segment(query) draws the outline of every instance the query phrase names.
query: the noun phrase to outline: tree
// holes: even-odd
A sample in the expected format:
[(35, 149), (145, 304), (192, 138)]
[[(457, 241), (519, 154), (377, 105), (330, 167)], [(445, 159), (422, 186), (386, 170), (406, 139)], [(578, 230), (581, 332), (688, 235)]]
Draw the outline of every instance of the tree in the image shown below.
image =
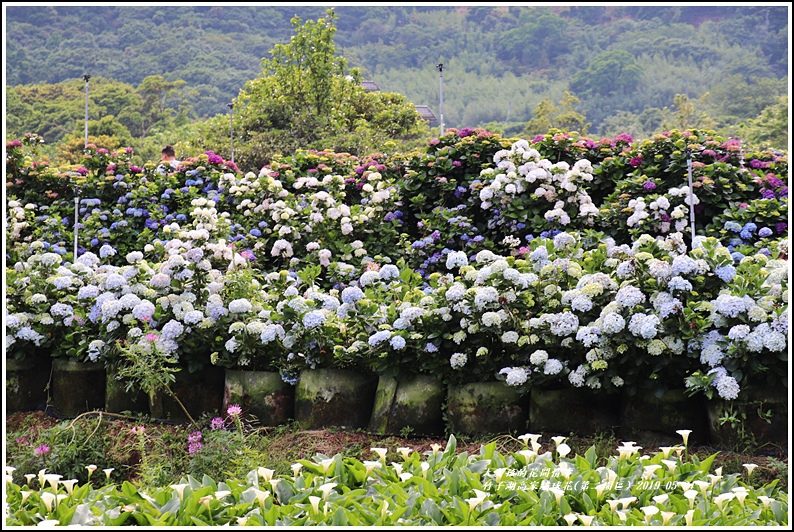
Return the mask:
[(700, 100), (692, 101), (684, 94), (676, 94), (674, 98), (674, 103), (673, 110), (666, 108), (663, 111), (662, 127), (665, 129), (675, 129), (684, 130), (692, 128), (703, 129), (703, 130), (714, 129), (716, 123), (704, 111), (698, 110), (697, 102), (700, 104), (709, 97), (707, 92)]
[(624, 94), (633, 89), (640, 83), (642, 75), (642, 68), (631, 53), (625, 50), (612, 50), (601, 54), (594, 58), (585, 70), (576, 73), (571, 84), (571, 89), (583, 95), (594, 95), (607, 96), (617, 94)]
[(760, 115), (754, 119), (749, 120), (747, 125), (740, 127), (740, 132), (750, 147), (762, 149), (770, 148), (782, 150), (788, 147), (789, 110), (787, 94), (777, 98), (777, 103), (764, 109)]
[(560, 107), (555, 106), (551, 99), (545, 99), (540, 102), (533, 113), (536, 116), (527, 123), (524, 133), (528, 138), (547, 133), (553, 128), (569, 131), (577, 131), (582, 134), (586, 134), (588, 127), (592, 124), (586, 123), (586, 116), (576, 111), (575, 107), (580, 103), (580, 99), (566, 90), (562, 99), (558, 102)]
[(588, 128), (591, 124), (587, 123), (585, 115), (578, 112), (575, 108), (580, 103), (580, 99), (570, 93), (566, 90), (563, 97), (559, 102), (561, 108), (560, 112), (555, 118), (556, 128), (571, 131), (577, 131), (582, 134), (586, 134)]
[(143, 99), (139, 116), (140, 118), (141, 136), (145, 137), (151, 128), (155, 125), (172, 117), (173, 108), (168, 105), (172, 99), (177, 99), (177, 106), (182, 102), (178, 98), (180, 94), (179, 89), (187, 83), (183, 80), (167, 81), (161, 75), (147, 76), (136, 89)]
[[(357, 69), (348, 70), (346, 59), (337, 56), (334, 41), (336, 14), (329, 8), (325, 18), (304, 22), (297, 16), (291, 20), (295, 33), (287, 44), (276, 44), (271, 51), (271, 58), (262, 60), (263, 72), (261, 76), (246, 83), (234, 103), (234, 128), (241, 136), (234, 143), (241, 167), (262, 167), (276, 153), (286, 153), (301, 147), (347, 151), (357, 154), (376, 148), (388, 140), (408, 140), (427, 127), (412, 105), (402, 95), (381, 92), (368, 93), (360, 85), (362, 77)], [(227, 143), (216, 138), (223, 146)]]
[(548, 68), (558, 56), (567, 53), (569, 46), (567, 35), (568, 22), (554, 13), (547, 7), (540, 7), (522, 11), (519, 17), (519, 26), (504, 32), (499, 44), (501, 57), (508, 60), (516, 59), (523, 67)]

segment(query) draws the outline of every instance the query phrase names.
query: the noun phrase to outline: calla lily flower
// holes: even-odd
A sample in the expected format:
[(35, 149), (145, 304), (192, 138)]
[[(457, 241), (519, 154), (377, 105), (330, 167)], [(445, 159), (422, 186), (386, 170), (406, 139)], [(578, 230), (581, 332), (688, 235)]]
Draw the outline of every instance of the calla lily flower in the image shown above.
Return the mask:
[(409, 457), (412, 452), (412, 449), (408, 447), (399, 447), (395, 450), (401, 454), (404, 460), (408, 460)]
[(567, 480), (568, 480), (573, 472), (573, 469), (569, 466), (567, 462), (561, 462), (559, 465), (559, 471), (562, 476)]
[(739, 502), (741, 506), (744, 506), (744, 502), (749, 493), (745, 487), (741, 486), (739, 486), (732, 488), (732, 492), (734, 493), (736, 498)]
[(56, 497), (54, 493), (44, 491), (40, 493), (40, 498), (44, 503), (46, 507), (48, 512), (52, 512), (53, 508), (53, 504), (56, 499)]
[(564, 457), (570, 453), (571, 452), (571, 448), (566, 443), (562, 443), (557, 447), (557, 451), (560, 457)]
[(682, 436), (684, 446), (688, 446), (688, 441), (689, 435), (694, 431), (686, 429), (688, 430), (677, 430), (676, 433)]
[(722, 511), (724, 504), (735, 498), (735, 494), (730, 492), (726, 493), (723, 493), (713, 498), (712, 502), (716, 504), (719, 510)]
[(72, 479), (68, 480), (64, 480), (60, 481), (60, 484), (64, 485), (68, 494), (71, 495), (73, 491), (74, 487), (74, 486), (78, 481), (78, 479)]
[(259, 502), (260, 506), (264, 506), (265, 501), (270, 494), (270, 492), (265, 490), (265, 491), (253, 487), (250, 488), (253, 492), (256, 499)]
[(642, 510), (645, 515), (645, 521), (648, 526), (650, 524), (650, 520), (652, 516), (656, 514), (660, 511), (658, 507), (654, 506), (644, 506), (639, 509)]
[(378, 455), (380, 460), (385, 460), (386, 455), (388, 451), (388, 449), (384, 448), (372, 447), (374, 448), (369, 449), (374, 452)]
[(320, 464), (323, 469), (323, 473), (327, 475), (330, 468), (334, 461), (334, 459), (333, 458), (329, 458), (321, 461)]
[(690, 509), (694, 507), (694, 502), (697, 497), (698, 493), (696, 490), (689, 489), (691, 490), (688, 490), (683, 493), (684, 497), (688, 499), (690, 507)]
[(669, 495), (665, 493), (662, 494), (658, 495), (657, 495), (653, 497), (653, 500), (658, 504), (664, 505), (667, 501), (669, 499)]
[(625, 497), (617, 500), (622, 503), (623, 509), (624, 509), (628, 507), (631, 504), (637, 501), (637, 497), (633, 496), (629, 497)]
[(704, 498), (706, 497), (706, 490), (710, 487), (710, 483), (700, 480), (695, 480), (694, 482), (693, 480), (693, 485), (699, 489)]
[(767, 496), (761, 495), (760, 495), (756, 498), (760, 501), (761, 501), (765, 509), (769, 507), (770, 504), (774, 499)]
[(378, 461), (373, 461), (365, 460), (362, 462), (366, 469), (366, 475), (369, 476), (373, 469), (382, 467), (382, 462)]
[(522, 441), (524, 445), (528, 445), (527, 441), (530, 441), (534, 443), (538, 443), (538, 441), (541, 436), (541, 434), (536, 434), (528, 433), (517, 437), (519, 438), (518, 439)]
[(664, 459), (660, 461), (668, 468), (669, 473), (674, 473), (677, 467), (677, 462), (672, 460), (664, 460)]
[(470, 507), (470, 511), (473, 511), (478, 504), (482, 504), (488, 494), (489, 493), (481, 491), (475, 489), (475, 497), (470, 498), (466, 499)]
[(327, 499), (330, 493), (337, 485), (336, 481), (331, 483), (326, 483), (318, 487), (322, 494), (322, 498), (323, 500)]
[(269, 482), (275, 472), (273, 469), (269, 469), (264, 467), (258, 467), (257, 471), (259, 476), (260, 476), (267, 482)]
[(315, 514), (319, 513), (319, 504), (321, 500), (321, 498), (316, 496), (309, 496), (309, 501), (312, 507)]
[(657, 470), (662, 468), (662, 466), (657, 464), (651, 464), (653, 465), (644, 466), (643, 469), (644, 471), (642, 477), (644, 479), (650, 479), (654, 476), (654, 472)]
[(183, 495), (185, 488), (190, 484), (184, 483), (180, 483), (182, 484), (173, 484), (169, 486), (176, 491), (181, 501), (183, 499)]
[(44, 480), (49, 483), (52, 489), (57, 491), (58, 484), (63, 475), (57, 474), (44, 474)]

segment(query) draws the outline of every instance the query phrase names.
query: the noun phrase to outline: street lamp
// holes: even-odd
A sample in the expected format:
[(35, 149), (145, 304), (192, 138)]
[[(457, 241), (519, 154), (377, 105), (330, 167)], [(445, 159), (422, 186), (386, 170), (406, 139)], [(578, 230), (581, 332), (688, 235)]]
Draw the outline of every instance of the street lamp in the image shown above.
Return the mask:
[(230, 110), (230, 132), (231, 154), (231, 162), (234, 163), (234, 153), (233, 130), (233, 113), (234, 103), (228, 103), (227, 106)]
[(693, 249), (694, 249), (695, 231), (695, 212), (693, 186), (691, 149), (687, 148), (685, 151), (687, 158), (688, 185), (689, 189), (690, 219), (691, 243)]
[(89, 117), (88, 112), (88, 106), (89, 84), (89, 79), (92, 77), (88, 74), (84, 74), (83, 78), (85, 82), (85, 147), (87, 150), (88, 142), (88, 121)]
[(440, 135), (443, 136), (444, 132), (443, 104), (443, 76), (442, 72), (443, 68), (443, 63), (439, 63), (437, 66), (439, 73), (439, 80), (440, 102), (439, 106), (440, 122)]

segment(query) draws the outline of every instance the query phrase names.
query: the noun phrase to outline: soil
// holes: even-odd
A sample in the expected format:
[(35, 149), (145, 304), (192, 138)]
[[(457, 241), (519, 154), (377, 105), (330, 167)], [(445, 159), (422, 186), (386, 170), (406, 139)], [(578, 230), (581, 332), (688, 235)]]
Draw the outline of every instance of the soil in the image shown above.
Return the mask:
[[(398, 447), (409, 447), (420, 453), (431, 450), (433, 444), (440, 445), (443, 450), (447, 444), (447, 438), (417, 438), (376, 435), (361, 431), (329, 429), (317, 430), (303, 430), (281, 427), (254, 427), (264, 436), (272, 439), (268, 449), (277, 456), (282, 453), (298, 459), (303, 458), (309, 459), (319, 453), (330, 457), (339, 454), (358, 457), (371, 458), (370, 447), (386, 447), (392, 450)], [(786, 449), (773, 449), (753, 454), (741, 453), (701, 446), (690, 448), (690, 452), (702, 458), (718, 452), (714, 468), (724, 465), (727, 474), (747, 463), (759, 465), (753, 475), (755, 480), (768, 482), (787, 474), (788, 454)], [(6, 417), (6, 432), (25, 429), (30, 441), (39, 433), (64, 421), (42, 411), (12, 413)], [(457, 437), (457, 452), (478, 453), (482, 444), (494, 441), (501, 452), (515, 451), (523, 447), (520, 441), (508, 435), (501, 436)], [(107, 418), (112, 420), (106, 430), (118, 440), (118, 449), (131, 449), (132, 428), (143, 422), (139, 419), (103, 413)], [(157, 423), (145, 421), (147, 433), (156, 446), (156, 439), (168, 433), (189, 433), (193, 428), (186, 424)], [(601, 444), (602, 452), (610, 452), (619, 444), (619, 440), (612, 446), (608, 440), (570, 436), (566, 441), (574, 453), (582, 454), (589, 446)], [(132, 452), (123, 462), (133, 465), (141, 459)], [(552, 450), (553, 446), (549, 441), (551, 435), (545, 435), (540, 441), (547, 440), (541, 451)], [(643, 448), (643, 453), (651, 454), (660, 448), (650, 445)], [(781, 485), (788, 486), (789, 478), (782, 477)], [(637, 442), (641, 447), (644, 442)]]

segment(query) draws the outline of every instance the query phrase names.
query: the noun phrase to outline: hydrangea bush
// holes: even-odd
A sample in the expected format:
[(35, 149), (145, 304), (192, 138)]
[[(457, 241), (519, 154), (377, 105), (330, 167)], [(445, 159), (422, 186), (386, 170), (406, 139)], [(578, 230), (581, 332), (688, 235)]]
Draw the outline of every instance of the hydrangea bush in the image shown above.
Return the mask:
[[(191, 370), (207, 366), (278, 371), (293, 384), (302, 368), (353, 367), (390, 375), (425, 373), (451, 383), (501, 379), (511, 386), (573, 386), (605, 391), (662, 391), (683, 386), (727, 399), (737, 398), (745, 386), (769, 384), (785, 372), (788, 328), (787, 157), (772, 153), (742, 154), (740, 144), (703, 131), (672, 131), (638, 143), (626, 135), (598, 141), (558, 131), (527, 141), (508, 141), (482, 130), (449, 130), (420, 154), (376, 154), (364, 157), (304, 150), (247, 173), (210, 151), (166, 171), (151, 163), (134, 167), (129, 149), (112, 153), (89, 146), (80, 167), (61, 172), (35, 160), (36, 136), (7, 144), (7, 356), (20, 358), (39, 349), (79, 360), (116, 362), (121, 349), (147, 341)], [(686, 184), (688, 154), (693, 160), (697, 239), (688, 239), (689, 193)], [(78, 258), (71, 252), (75, 226), (78, 231)]]

